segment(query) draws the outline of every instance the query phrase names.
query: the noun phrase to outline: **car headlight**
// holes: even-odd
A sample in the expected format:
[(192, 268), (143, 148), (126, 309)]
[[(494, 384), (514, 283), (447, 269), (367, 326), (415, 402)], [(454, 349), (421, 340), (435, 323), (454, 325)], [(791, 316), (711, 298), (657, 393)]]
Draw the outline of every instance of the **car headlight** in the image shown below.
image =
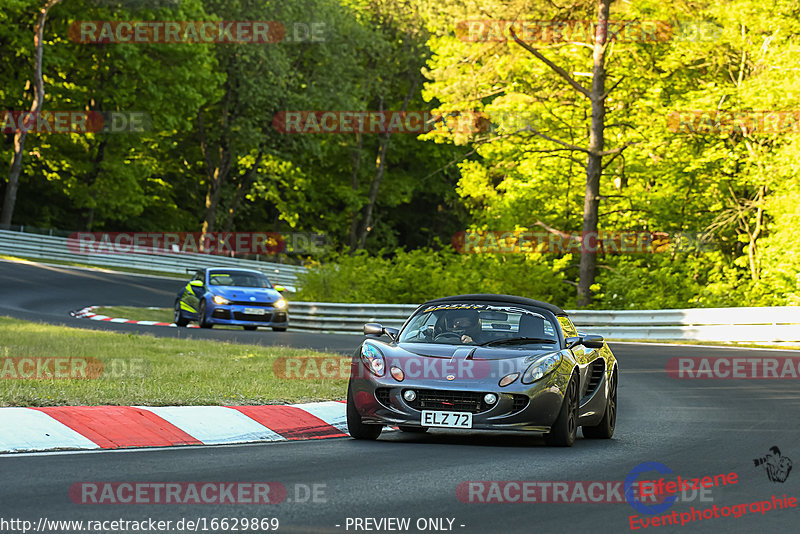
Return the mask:
[(217, 295), (213, 297), (213, 300), (216, 304), (221, 305), (226, 305), (231, 303), (231, 301), (221, 296)]
[(361, 349), (361, 358), (368, 370), (377, 376), (381, 377), (384, 375), (385, 367), (384, 359), (382, 353), (377, 348), (370, 344), (364, 343)]
[(274, 307), (280, 309), (285, 309), (287, 305), (287, 304), (286, 300), (282, 299), (276, 300), (273, 304)]
[(542, 378), (557, 368), (562, 359), (561, 353), (556, 353), (544, 356), (534, 361), (528, 368), (523, 375), (521, 382), (525, 384), (529, 384)]

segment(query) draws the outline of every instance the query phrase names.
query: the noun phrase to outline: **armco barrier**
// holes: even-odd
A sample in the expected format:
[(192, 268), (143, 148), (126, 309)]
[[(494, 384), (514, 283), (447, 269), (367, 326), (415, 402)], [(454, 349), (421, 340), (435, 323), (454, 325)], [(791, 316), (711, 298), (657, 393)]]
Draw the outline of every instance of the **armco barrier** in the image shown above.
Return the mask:
[(267, 262), (234, 258), (219, 255), (165, 252), (156, 254), (147, 252), (118, 254), (77, 254), (67, 249), (67, 238), (3, 230), (0, 230), (0, 254), (48, 260), (56, 260), (72, 262), (101, 267), (118, 267), (131, 268), (184, 275), (187, 268), (208, 267), (233, 267), (257, 269), (265, 273), (273, 283), (281, 284), (294, 291), (297, 281), (297, 272), (306, 271), (304, 267)]
[[(781, 343), (800, 343), (800, 307), (765, 307), (761, 308), (715, 308), (625, 311), (575, 310), (567, 312), (579, 329), (602, 335), (609, 339), (626, 340), (630, 339)], [(364, 322), (378, 322), (385, 326), (399, 328), (417, 305), (365, 304), (352, 304), (292, 301), (290, 305), (290, 319), (291, 329), (337, 333), (361, 333)]]

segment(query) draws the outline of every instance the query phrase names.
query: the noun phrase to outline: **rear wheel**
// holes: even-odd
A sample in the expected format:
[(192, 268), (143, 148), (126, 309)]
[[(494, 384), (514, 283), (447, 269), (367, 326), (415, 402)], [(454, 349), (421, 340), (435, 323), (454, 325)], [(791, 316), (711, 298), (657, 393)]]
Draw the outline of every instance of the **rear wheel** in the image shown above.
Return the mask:
[(584, 437), (594, 439), (610, 439), (613, 435), (615, 429), (617, 406), (617, 375), (615, 371), (610, 380), (608, 399), (604, 416), (600, 423), (596, 426), (582, 426), (582, 432)]
[(348, 432), (353, 439), (366, 440), (375, 440), (380, 434), (382, 430), (382, 425), (366, 424), (362, 422), (361, 417), (355, 406), (350, 388), (348, 386), (347, 405), (346, 411)]
[(272, 330), (278, 332), (285, 332), (287, 329), (287, 327), (272, 327)]
[(207, 321), (206, 317), (206, 313), (207, 309), (205, 300), (202, 300), (199, 306), (198, 317), (199, 326), (202, 328), (212, 328), (213, 324)]
[(546, 444), (550, 446), (554, 446), (569, 447), (573, 445), (577, 434), (578, 406), (578, 383), (577, 379), (574, 375), (568, 384), (562, 406), (557, 419), (550, 432), (544, 436)]
[(398, 426), (399, 430), (403, 432), (412, 433), (425, 433), (428, 431), (428, 427), (401, 426)]
[(188, 324), (189, 320), (184, 317), (182, 312), (181, 305), (181, 301), (177, 300), (175, 304), (174, 313), (174, 317), (173, 321), (176, 326), (180, 327), (184, 327)]

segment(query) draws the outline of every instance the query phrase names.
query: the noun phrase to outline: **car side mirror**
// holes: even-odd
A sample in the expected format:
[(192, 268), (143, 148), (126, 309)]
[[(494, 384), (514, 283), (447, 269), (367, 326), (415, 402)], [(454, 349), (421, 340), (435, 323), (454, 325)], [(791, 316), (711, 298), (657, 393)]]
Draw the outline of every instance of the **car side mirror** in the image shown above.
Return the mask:
[(191, 280), (189, 284), (190, 286), (202, 288), (204, 285), (203, 281), (199, 280)]
[(279, 292), (283, 293), (286, 289), (284, 286), (280, 285), (274, 285), (273, 288), (274, 289)]
[(604, 340), (603, 336), (599, 335), (591, 334), (585, 334), (582, 338), (582, 344), (588, 348), (601, 349), (604, 345)]
[(570, 349), (577, 345), (581, 344), (586, 347), (596, 349), (603, 348), (604, 344), (604, 340), (603, 336), (591, 334), (585, 334), (575, 337), (569, 337), (565, 339), (568, 349)]
[(391, 338), (394, 341), (397, 337), (399, 330), (395, 328), (388, 327), (384, 327), (378, 323), (365, 323), (363, 329), (364, 334), (367, 335), (381, 336), (385, 334)]

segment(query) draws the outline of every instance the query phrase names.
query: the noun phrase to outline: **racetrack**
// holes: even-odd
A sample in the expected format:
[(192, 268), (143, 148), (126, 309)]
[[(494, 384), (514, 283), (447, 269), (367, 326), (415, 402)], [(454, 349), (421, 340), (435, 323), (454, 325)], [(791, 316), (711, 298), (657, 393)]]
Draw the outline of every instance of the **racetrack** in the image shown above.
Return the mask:
[[(610, 344), (620, 362), (619, 415), (614, 440), (602, 441), (579, 439), (571, 449), (546, 448), (538, 437), (436, 431), (419, 437), (398, 432), (384, 433), (378, 442), (360, 442), (346, 438), (253, 445), (5, 456), (1, 458), (3, 482), (0, 486), (0, 517), (29, 519), (138, 520), (149, 518), (168, 520), (233, 517), (278, 517), (281, 532), (345, 532), (347, 517), (409, 517), (412, 525), (418, 518), (454, 517), (453, 531), (467, 533), (628, 532), (630, 515), (638, 513), (627, 504), (463, 503), (457, 498), (456, 487), (466, 481), (622, 481), (636, 465), (648, 461), (661, 462), (683, 477), (694, 478), (736, 472), (737, 484), (713, 490), (709, 501), (677, 502), (669, 512), (771, 499), (771, 495), (800, 497), (800, 473), (793, 472), (784, 483), (770, 482), (763, 468), (755, 468), (753, 459), (765, 456), (774, 445), (786, 456), (800, 462), (800, 394), (796, 380), (673, 380), (665, 374), (666, 361), (673, 356), (775, 356), (770, 351), (629, 344)], [(69, 318), (68, 311), (88, 305), (170, 306), (182, 281), (0, 262), (0, 314), (78, 327), (146, 333), (161, 336), (188, 337), (348, 351), (357, 346), (360, 336), (186, 329), (110, 324)], [(273, 505), (123, 504), (117, 505), (74, 504), (68, 494), (71, 484), (82, 481), (199, 482), (269, 481), (282, 483), (289, 490), (288, 501)], [(798, 508), (705, 520), (679, 527), (657, 527), (656, 532), (785, 532), (797, 529)], [(324, 484), (324, 495), (315, 502), (295, 502), (294, 484)]]

